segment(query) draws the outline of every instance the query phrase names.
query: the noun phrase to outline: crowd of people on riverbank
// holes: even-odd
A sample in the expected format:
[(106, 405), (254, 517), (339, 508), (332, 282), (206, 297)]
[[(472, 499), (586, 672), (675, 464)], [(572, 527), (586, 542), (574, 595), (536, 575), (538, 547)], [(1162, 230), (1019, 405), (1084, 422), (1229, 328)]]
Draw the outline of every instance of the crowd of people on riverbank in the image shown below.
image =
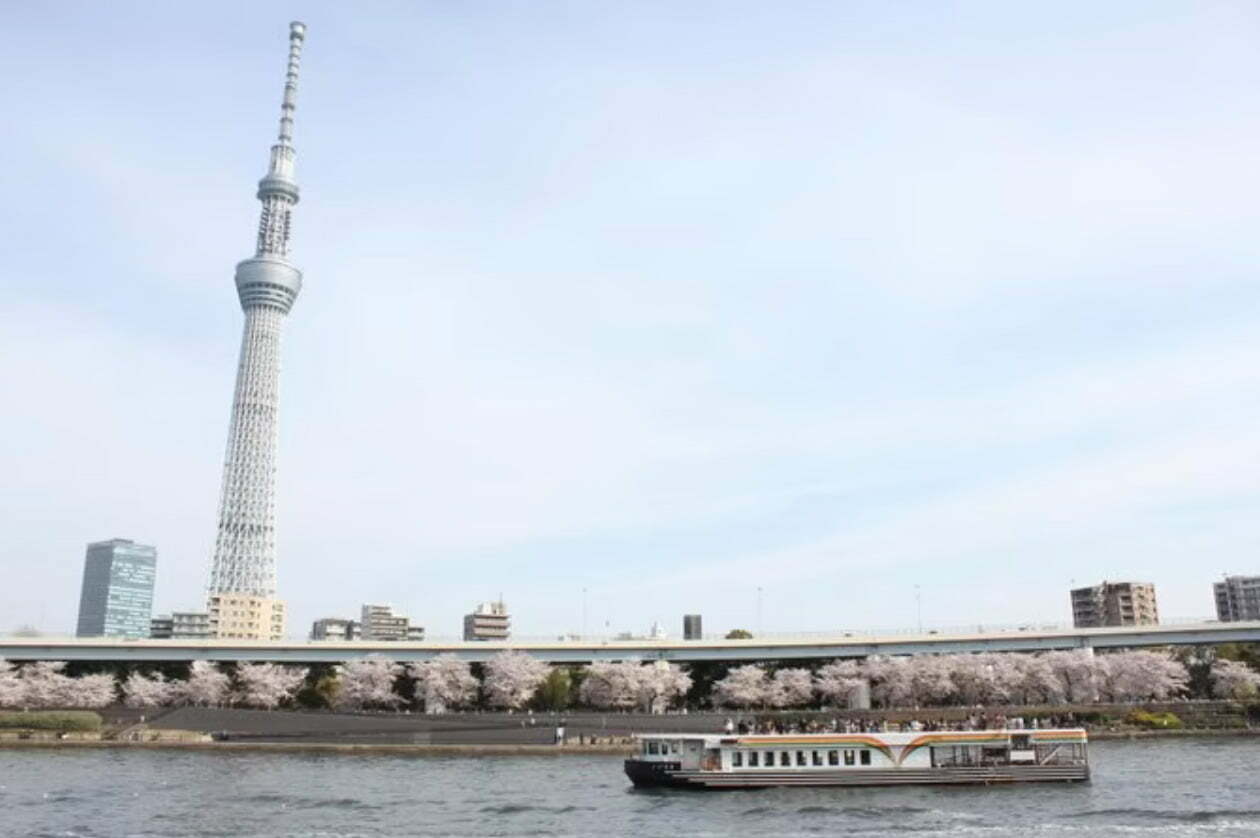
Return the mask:
[(1021, 716), (991, 715), (981, 712), (962, 719), (930, 718), (926, 720), (913, 719), (901, 722), (882, 719), (869, 719), (835, 718), (828, 720), (798, 720), (771, 718), (735, 720), (727, 717), (724, 729), (727, 734), (875, 733), (933, 731), (967, 731), (1000, 729), (1053, 729), (1075, 727), (1079, 725), (1074, 713), (1027, 719)]

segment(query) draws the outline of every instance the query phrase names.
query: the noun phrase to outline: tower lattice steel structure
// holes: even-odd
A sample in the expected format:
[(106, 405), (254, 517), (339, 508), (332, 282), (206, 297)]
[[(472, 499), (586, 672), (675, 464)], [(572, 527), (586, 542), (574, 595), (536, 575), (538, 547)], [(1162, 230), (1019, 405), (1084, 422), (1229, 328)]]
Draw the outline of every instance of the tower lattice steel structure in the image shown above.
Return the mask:
[(292, 139), (301, 51), (307, 29), (302, 22), (290, 24), (290, 45), (277, 142), (271, 147), (269, 168), (259, 183), (257, 196), (262, 204), (255, 256), (236, 265), (235, 282), (245, 320), (227, 444), (218, 528), (209, 584), (210, 595), (230, 592), (259, 597), (276, 596), (275, 489), (279, 360), (281, 327), (301, 288), (301, 272), (288, 261), (292, 211), (300, 196), (294, 177), (295, 154)]

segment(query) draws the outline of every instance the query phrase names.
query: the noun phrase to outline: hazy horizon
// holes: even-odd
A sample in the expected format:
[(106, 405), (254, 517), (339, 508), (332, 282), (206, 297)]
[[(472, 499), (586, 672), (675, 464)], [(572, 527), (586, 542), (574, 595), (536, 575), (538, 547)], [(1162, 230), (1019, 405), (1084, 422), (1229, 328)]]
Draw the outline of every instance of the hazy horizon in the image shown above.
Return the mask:
[(278, 500), (279, 584), (296, 638), (319, 616), (354, 616), (362, 602), (389, 602), (435, 636), (458, 634), (462, 613), (502, 594), (520, 636), (582, 631), (596, 633), (645, 632), (655, 619), (678, 636), (684, 613), (702, 613), (707, 633), (757, 627), (772, 632), (903, 626), (930, 624), (1070, 622), (1068, 588), (1109, 579), (1153, 581), (1164, 617), (1213, 616), (1211, 585), (1225, 573), (1260, 574), (1260, 304), (1254, 201), (1260, 184), (1257, 7), (1239, 3), (998, 4), (749, 3), (227, 4), (204, 8), (149, 3), (9, 5), (0, 10), (0, 63), (10, 118), (0, 141), (5, 266), (0, 319), (4, 485), (0, 626), (73, 632), (86, 543), (121, 536), (158, 547), (155, 613), (204, 607), (242, 317), (231, 279), (235, 263), (253, 254), (257, 186), (275, 133), (290, 19), (308, 23), (294, 139), (302, 199), (295, 211), (292, 260), (305, 274), (282, 347)]

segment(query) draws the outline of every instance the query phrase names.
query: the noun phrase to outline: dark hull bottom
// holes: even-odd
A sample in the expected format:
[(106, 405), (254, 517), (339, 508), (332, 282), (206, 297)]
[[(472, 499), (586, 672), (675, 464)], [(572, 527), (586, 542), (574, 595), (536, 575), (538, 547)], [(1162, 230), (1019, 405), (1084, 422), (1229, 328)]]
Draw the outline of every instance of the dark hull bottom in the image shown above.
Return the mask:
[(967, 768), (877, 769), (830, 771), (777, 772), (773, 771), (713, 772), (685, 771), (673, 765), (649, 764), (627, 759), (625, 766), (626, 774), (636, 786), (664, 786), (697, 789), (728, 789), (791, 786), (834, 786), (955, 785), (981, 785), (1035, 782), (1084, 782), (1089, 780), (1089, 769), (1085, 766), (999, 766)]

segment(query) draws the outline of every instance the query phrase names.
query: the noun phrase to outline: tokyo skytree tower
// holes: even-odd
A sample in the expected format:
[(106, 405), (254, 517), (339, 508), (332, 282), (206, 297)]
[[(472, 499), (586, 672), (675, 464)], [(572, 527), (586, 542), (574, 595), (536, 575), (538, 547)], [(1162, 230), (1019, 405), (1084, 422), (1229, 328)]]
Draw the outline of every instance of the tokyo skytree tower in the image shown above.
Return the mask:
[[(281, 327), (301, 288), (301, 272), (288, 261), (292, 211), (300, 196), (294, 177), (295, 152), (292, 143), (300, 55), (307, 29), (302, 22), (290, 24), (288, 64), (277, 141), (271, 148), (269, 169), (258, 185), (257, 197), (262, 203), (255, 256), (236, 265), (235, 282), (245, 319), (226, 452), (217, 536), (213, 556), (209, 587), (212, 627), (222, 604), (248, 605), (250, 598), (274, 598), (276, 593), (276, 556), (274, 500), (276, 464), (279, 358)], [(229, 636), (249, 636), (256, 633), (238, 621)], [(241, 594), (245, 599), (225, 599), (221, 594)], [(227, 632), (225, 616), (219, 627), (220, 637)]]

